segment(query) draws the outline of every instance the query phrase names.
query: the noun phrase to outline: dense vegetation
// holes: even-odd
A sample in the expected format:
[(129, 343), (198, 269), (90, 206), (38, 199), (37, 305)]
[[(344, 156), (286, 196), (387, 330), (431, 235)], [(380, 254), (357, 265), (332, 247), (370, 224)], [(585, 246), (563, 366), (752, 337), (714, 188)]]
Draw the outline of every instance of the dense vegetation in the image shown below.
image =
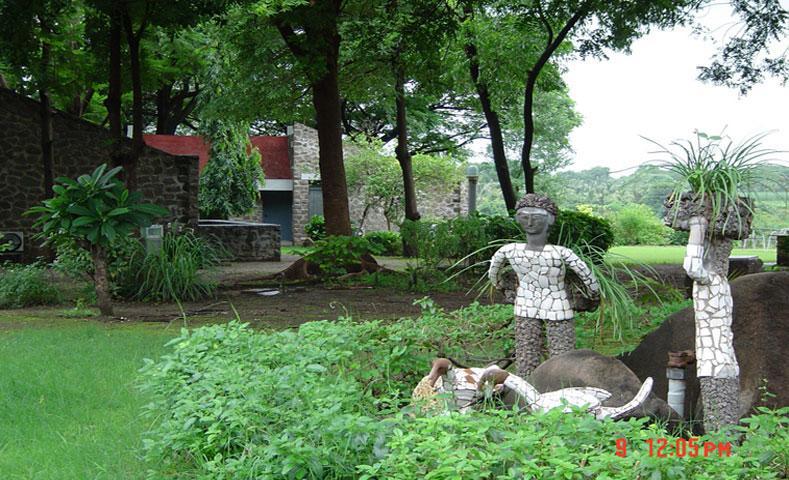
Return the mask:
[[(296, 331), (256, 333), (238, 322), (188, 331), (172, 342), (173, 352), (143, 368), (144, 387), (155, 399), (146, 408), (148, 415), (158, 420), (146, 438), (146, 455), (163, 476), (215, 478), (519, 478), (524, 475), (539, 478), (603, 476), (610, 478), (705, 475), (717, 478), (777, 478), (786, 466), (787, 410), (767, 411), (744, 422), (742, 443), (733, 447), (733, 455), (721, 458), (659, 458), (649, 455), (644, 440), (665, 437), (673, 446), (678, 438), (658, 425), (646, 427), (644, 421), (599, 422), (583, 414), (564, 415), (558, 412), (536, 415), (492, 409), (472, 414), (423, 417), (419, 409), (409, 407), (411, 389), (427, 371), (431, 356), (446, 355), (474, 364), (500, 356), (511, 347), (511, 334), (500, 328), (512, 314), (507, 307), (483, 308), (476, 306), (446, 315), (425, 299), (421, 318), (388, 324), (377, 322), (355, 323), (349, 319), (304, 324)], [(631, 447), (625, 457), (616, 456), (615, 440), (624, 437)], [(699, 439), (723, 441), (734, 437), (722, 435)]]

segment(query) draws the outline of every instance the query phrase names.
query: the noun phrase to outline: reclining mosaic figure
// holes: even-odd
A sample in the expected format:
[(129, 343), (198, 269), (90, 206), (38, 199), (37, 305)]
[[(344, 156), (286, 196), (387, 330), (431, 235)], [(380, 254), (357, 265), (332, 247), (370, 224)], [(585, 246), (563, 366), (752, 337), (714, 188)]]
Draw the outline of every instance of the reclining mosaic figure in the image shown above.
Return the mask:
[(549, 357), (575, 349), (575, 337), (574, 314), (565, 283), (566, 266), (574, 271), (592, 298), (599, 297), (599, 285), (589, 267), (571, 250), (565, 247), (547, 244), (548, 230), (555, 220), (558, 210), (554, 202), (544, 195), (526, 194), (516, 205), (515, 218), (527, 235), (527, 243), (512, 243), (502, 246), (492, 257), (488, 274), (495, 287), (502, 288), (499, 276), (502, 267), (507, 260), (519, 279), (515, 303), (516, 365), (518, 376), (527, 377), (539, 366), (541, 353), (546, 339)]
[(651, 378), (647, 378), (633, 399), (619, 407), (606, 407), (601, 404), (612, 395), (609, 391), (594, 387), (570, 387), (550, 392), (541, 393), (524, 379), (503, 370), (495, 365), (484, 368), (456, 368), (449, 359), (439, 358), (433, 361), (431, 373), (423, 378), (414, 390), (412, 397), (415, 401), (423, 402), (424, 411), (447, 411), (442, 401), (449, 403), (448, 407), (464, 413), (480, 403), (486, 396), (486, 392), (492, 392), (500, 396), (507, 406), (519, 405), (531, 411), (546, 411), (556, 408), (563, 408), (565, 412), (570, 412), (573, 407), (581, 407), (598, 419), (610, 418), (614, 419), (623, 418), (638, 409), (650, 394), (653, 382)]

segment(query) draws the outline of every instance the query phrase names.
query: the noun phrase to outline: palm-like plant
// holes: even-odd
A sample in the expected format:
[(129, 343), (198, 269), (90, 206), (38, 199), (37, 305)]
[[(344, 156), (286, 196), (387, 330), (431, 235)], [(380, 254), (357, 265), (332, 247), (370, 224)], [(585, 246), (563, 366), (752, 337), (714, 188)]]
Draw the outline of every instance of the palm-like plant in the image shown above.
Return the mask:
[(709, 135), (696, 131), (694, 140), (674, 141), (667, 147), (653, 140), (642, 137), (661, 148), (654, 153), (668, 156), (657, 161), (657, 165), (675, 176), (680, 180), (665, 202), (669, 210), (667, 219), (673, 228), (688, 229), (679, 215), (681, 209), (687, 210), (686, 214), (699, 214), (708, 218), (715, 227), (710, 230), (735, 238), (745, 238), (749, 233), (752, 214), (752, 203), (747, 198), (751, 188), (760, 177), (760, 168), (772, 162), (772, 157), (777, 151), (763, 147), (762, 141), (768, 134), (764, 133), (750, 137), (740, 143), (735, 143), (731, 138), (720, 135)]
[(60, 238), (65, 238), (89, 247), (94, 261), (94, 276), (99, 307), (103, 315), (112, 316), (112, 308), (107, 269), (107, 252), (114, 238), (129, 235), (138, 228), (150, 225), (153, 219), (170, 213), (167, 209), (155, 205), (143, 203), (141, 194), (129, 192), (117, 176), (122, 170), (120, 166), (109, 170), (104, 163), (89, 174), (82, 175), (75, 180), (65, 177), (56, 178), (53, 188), (54, 196), (40, 205), (30, 208), (25, 214), (38, 216), (34, 226), (43, 228), (38, 236), (50, 244)]

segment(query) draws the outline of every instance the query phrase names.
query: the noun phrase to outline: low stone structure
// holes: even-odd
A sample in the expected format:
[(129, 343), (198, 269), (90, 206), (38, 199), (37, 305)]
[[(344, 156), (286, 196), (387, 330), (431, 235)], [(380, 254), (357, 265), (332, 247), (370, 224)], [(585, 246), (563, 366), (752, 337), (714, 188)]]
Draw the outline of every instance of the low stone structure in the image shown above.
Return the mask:
[(280, 225), (236, 221), (214, 220), (201, 220), (198, 225), (197, 233), (201, 237), (211, 242), (215, 242), (222, 246), (232, 257), (236, 261), (280, 261)]
[[(23, 251), (10, 254), (0, 254), (0, 259), (31, 261), (44, 253), (38, 242), (31, 238), (37, 231), (33, 227), (34, 217), (21, 215), (28, 209), (45, 199), (41, 156), (39, 102), (7, 89), (0, 88), (0, 232), (21, 232), (24, 243)], [(174, 221), (191, 226), (197, 224), (198, 162), (194, 156), (173, 156), (158, 150), (145, 147), (139, 159), (137, 169), (137, 190), (143, 194), (145, 201), (170, 209), (171, 215), (159, 221), (164, 222)], [(91, 172), (101, 163), (110, 163), (111, 136), (105, 128), (55, 110), (52, 117), (54, 152), (53, 177), (65, 176), (73, 178)]]

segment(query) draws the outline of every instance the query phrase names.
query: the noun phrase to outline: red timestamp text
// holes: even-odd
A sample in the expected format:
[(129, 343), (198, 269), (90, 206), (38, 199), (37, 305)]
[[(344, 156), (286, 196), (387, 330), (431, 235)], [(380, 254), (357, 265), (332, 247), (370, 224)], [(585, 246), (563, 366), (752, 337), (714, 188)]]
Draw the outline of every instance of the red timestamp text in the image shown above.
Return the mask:
[[(701, 457), (707, 458), (712, 456), (723, 457), (729, 457), (732, 453), (732, 446), (730, 442), (699, 442), (697, 437), (692, 437), (688, 439), (683, 438), (671, 439), (662, 438), (650, 439), (645, 440), (644, 443), (648, 448), (648, 455), (651, 457), (664, 458), (674, 457), (681, 458), (688, 457), (692, 458)], [(628, 453), (628, 441), (624, 438), (619, 438), (615, 440), (616, 455), (622, 457), (626, 457)]]

